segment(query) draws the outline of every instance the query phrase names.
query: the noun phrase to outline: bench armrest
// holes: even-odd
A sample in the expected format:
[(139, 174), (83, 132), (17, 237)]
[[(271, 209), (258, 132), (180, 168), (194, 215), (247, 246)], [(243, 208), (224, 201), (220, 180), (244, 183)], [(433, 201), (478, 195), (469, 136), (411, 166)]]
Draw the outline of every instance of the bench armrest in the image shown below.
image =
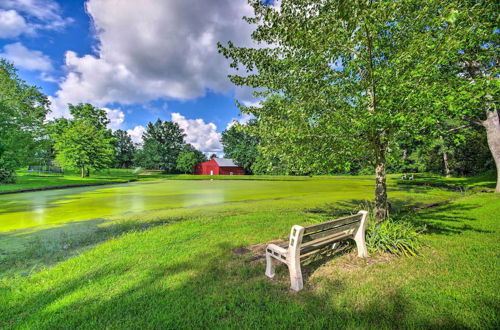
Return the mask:
[(269, 244), (266, 248), (274, 251), (282, 255), (286, 256), (288, 251), (288, 250), (277, 245), (273, 244)]

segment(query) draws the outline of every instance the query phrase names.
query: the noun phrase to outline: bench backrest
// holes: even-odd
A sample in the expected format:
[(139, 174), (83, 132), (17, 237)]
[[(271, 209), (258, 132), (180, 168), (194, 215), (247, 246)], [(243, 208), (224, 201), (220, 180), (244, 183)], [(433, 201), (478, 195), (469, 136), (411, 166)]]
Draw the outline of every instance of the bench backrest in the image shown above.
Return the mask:
[(359, 227), (363, 214), (356, 214), (354, 215), (337, 219), (322, 223), (309, 226), (304, 228), (304, 232), (302, 240), (302, 243), (304, 243), (316, 240), (320, 240), (326, 237), (335, 235), (336, 234), (344, 232), (348, 233), (354, 231), (355, 228)]
[[(322, 244), (316, 244), (325, 240), (336, 239), (343, 239), (355, 236), (360, 228), (361, 228), (364, 233), (368, 211), (360, 211), (358, 214), (333, 220), (326, 222), (304, 227), (296, 225), (292, 227), (289, 243), (289, 252), (292, 257), (298, 257), (302, 253), (308, 252), (314, 250)], [(300, 249), (303, 244), (304, 249), (300, 250)]]

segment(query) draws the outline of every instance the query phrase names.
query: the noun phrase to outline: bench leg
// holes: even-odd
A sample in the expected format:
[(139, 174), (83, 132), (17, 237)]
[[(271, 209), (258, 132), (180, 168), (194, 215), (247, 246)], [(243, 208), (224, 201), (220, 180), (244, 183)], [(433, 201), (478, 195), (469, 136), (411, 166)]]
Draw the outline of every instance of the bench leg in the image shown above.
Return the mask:
[(298, 260), (292, 260), (289, 265), (288, 268), (289, 268), (291, 285), (291, 289), (295, 291), (299, 291), (303, 289), (303, 281), (300, 263), (300, 259), (296, 259)]
[(363, 214), (362, 219), (359, 227), (354, 236), (354, 240), (357, 246), (358, 253), (358, 257), (364, 258), (368, 257), (368, 254), (365, 241), (365, 232), (366, 224), (368, 216), (368, 212), (366, 211), (360, 211), (359, 214)]
[(357, 247), (358, 253), (358, 257), (364, 258), (368, 257), (368, 254), (364, 237), (358, 237), (360, 238), (355, 238), (355, 240)]
[(275, 274), (275, 264), (277, 261), (266, 252), (266, 268), (265, 275), (270, 278), (274, 278)]

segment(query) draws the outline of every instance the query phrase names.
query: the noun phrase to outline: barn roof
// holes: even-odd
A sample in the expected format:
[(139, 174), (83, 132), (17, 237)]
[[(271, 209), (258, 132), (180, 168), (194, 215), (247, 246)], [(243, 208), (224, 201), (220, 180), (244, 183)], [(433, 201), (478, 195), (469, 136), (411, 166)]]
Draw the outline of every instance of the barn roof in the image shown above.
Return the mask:
[(238, 167), (240, 166), (236, 165), (232, 159), (220, 158), (214, 158), (214, 159), (219, 166), (222, 167)]

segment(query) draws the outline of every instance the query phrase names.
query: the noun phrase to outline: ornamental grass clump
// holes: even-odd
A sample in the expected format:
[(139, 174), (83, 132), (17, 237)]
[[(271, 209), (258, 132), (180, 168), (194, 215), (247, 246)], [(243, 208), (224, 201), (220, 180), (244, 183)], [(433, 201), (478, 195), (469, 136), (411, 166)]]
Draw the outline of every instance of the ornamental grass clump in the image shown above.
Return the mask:
[(388, 219), (382, 222), (371, 221), (368, 225), (366, 237), (367, 248), (372, 252), (378, 251), (383, 252), (387, 252), (399, 256), (416, 256), (422, 248), (420, 234), (424, 229), (419, 229), (409, 222), (402, 219)]

